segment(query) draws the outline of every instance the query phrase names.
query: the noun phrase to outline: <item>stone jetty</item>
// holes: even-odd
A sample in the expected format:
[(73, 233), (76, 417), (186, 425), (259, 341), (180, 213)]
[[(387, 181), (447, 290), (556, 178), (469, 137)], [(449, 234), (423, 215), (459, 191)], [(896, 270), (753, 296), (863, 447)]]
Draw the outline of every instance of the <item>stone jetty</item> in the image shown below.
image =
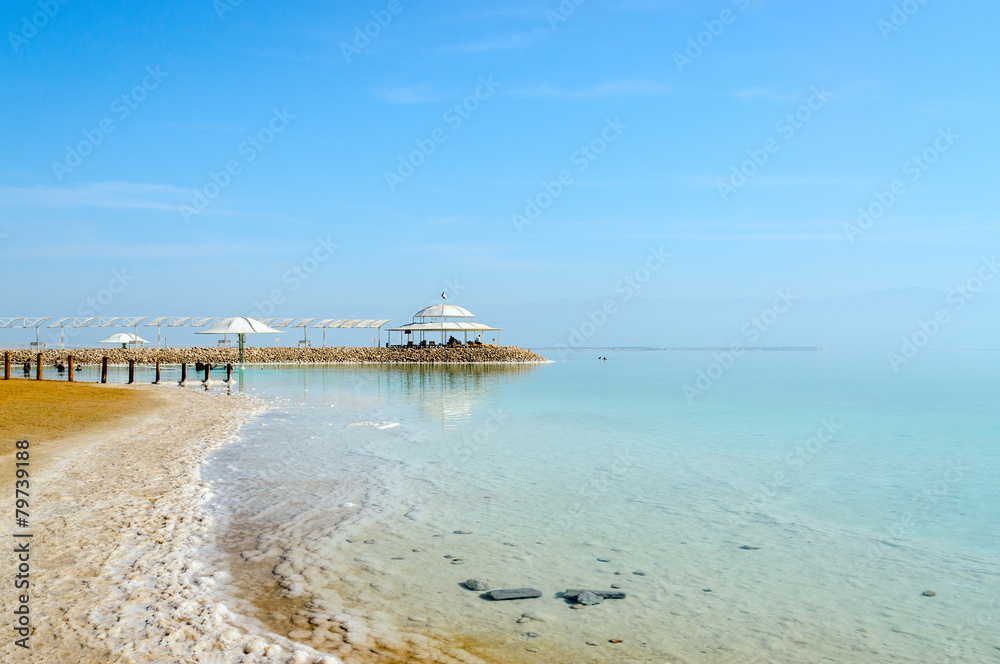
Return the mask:
[[(441, 364), (491, 364), (544, 363), (548, 360), (524, 348), (485, 345), (453, 347), (340, 347), (298, 348), (292, 347), (244, 348), (245, 364), (409, 364), (418, 363)], [(140, 365), (151, 365), (159, 362), (165, 365), (202, 362), (217, 365), (238, 362), (238, 348), (190, 347), (186, 348), (113, 348), (60, 350), (50, 349), (42, 351), (43, 363), (49, 365), (63, 361), (72, 353), (75, 363), (85, 365), (100, 364), (103, 357), (108, 357), (111, 365), (127, 365), (130, 360)], [(19, 364), (29, 361), (34, 365), (38, 352), (28, 349), (11, 350), (12, 363)]]

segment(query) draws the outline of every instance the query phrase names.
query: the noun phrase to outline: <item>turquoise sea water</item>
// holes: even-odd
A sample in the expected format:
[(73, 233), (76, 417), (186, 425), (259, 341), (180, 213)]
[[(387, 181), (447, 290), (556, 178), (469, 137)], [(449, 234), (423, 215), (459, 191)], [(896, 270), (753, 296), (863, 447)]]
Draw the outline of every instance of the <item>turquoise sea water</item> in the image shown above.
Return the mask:
[[(711, 352), (571, 352), (552, 364), (525, 366), (376, 366), (248, 367), (240, 374), (240, 389), (264, 399), (272, 409), (245, 427), (240, 441), (215, 453), (204, 474), (216, 493), (212, 508), (224, 561), (244, 583), (236, 593), (288, 596), (298, 608), (259, 616), (273, 628), (351, 661), (403, 661), (406, 656), (441, 662), (464, 652), (483, 661), (872, 662), (1000, 662), (1000, 353), (926, 352), (895, 374), (882, 354), (857, 352), (750, 352), (720, 371)], [(457, 585), (469, 577), (484, 577), (495, 587), (534, 586), (545, 593), (541, 599), (492, 603)], [(613, 583), (628, 591), (629, 597), (576, 611), (556, 593), (571, 587), (608, 588)], [(690, 395), (701, 370), (714, 378), (701, 395)]]

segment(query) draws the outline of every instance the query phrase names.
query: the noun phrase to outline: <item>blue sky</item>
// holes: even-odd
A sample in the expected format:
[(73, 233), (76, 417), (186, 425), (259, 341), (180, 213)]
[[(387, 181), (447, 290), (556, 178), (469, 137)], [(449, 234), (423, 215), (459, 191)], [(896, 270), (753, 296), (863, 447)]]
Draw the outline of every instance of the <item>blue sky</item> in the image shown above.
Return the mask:
[[(3, 3), (0, 205), (0, 274), (4, 282), (2, 315), (72, 315), (122, 269), (132, 279), (100, 313), (111, 315), (246, 315), (278, 291), (275, 316), (402, 317), (450, 289), (452, 300), (469, 307), (603, 297), (659, 247), (671, 254), (668, 267), (643, 285), (641, 298), (766, 298), (788, 286), (804, 296), (825, 297), (916, 287), (947, 291), (996, 251), (995, 158), (999, 152), (996, 24), (1000, 7), (987, 1), (861, 2), (586, 0), (579, 2), (346, 2), (174, 1), (112, 9), (107, 3), (9, 0)], [(851, 242), (844, 227), (881, 199), (885, 210)], [(540, 213), (526, 225), (514, 223), (529, 212), (534, 201)], [(728, 179), (741, 167), (750, 177)]]

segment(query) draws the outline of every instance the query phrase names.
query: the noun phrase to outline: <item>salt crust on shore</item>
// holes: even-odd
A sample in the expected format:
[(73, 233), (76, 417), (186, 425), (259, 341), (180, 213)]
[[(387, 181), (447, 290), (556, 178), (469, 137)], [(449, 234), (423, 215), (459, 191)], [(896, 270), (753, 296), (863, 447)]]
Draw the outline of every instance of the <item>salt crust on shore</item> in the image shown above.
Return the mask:
[[(30, 652), (16, 646), (13, 637), (0, 640), (0, 662), (157, 662), (332, 663), (340, 660), (267, 631), (262, 625), (232, 611), (212, 590), (225, 579), (226, 572), (211, 574), (198, 559), (198, 551), (207, 541), (210, 524), (203, 507), (210, 496), (209, 486), (200, 479), (199, 468), (212, 450), (232, 440), (239, 426), (260, 407), (247, 398), (144, 387), (164, 392), (166, 404), (137, 423), (80, 436), (51, 454), (46, 465), (31, 476), (31, 612), (33, 631)], [(0, 606), (14, 607), (17, 592), (12, 583), (0, 584)], [(0, 533), (3, 542), (13, 542), (11, 525), (6, 519)], [(4, 569), (13, 569), (14, 556), (5, 545)], [(42, 441), (31, 448), (41, 453), (45, 446)]]

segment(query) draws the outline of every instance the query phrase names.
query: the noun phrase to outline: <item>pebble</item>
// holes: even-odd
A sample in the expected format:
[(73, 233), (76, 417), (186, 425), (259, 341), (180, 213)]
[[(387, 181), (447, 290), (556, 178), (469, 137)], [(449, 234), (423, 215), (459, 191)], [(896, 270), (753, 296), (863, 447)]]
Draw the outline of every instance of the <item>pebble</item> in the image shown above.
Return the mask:
[(527, 632), (523, 635), (529, 639), (534, 638), (539, 637), (538, 633), (532, 632)]
[(931, 597), (936, 596), (936, 592), (931, 590), (927, 590), (922, 593), (922, 596)]
[(408, 619), (409, 621), (425, 623), (427, 622), (427, 618), (420, 616), (409, 616)]
[(571, 610), (572, 609), (581, 609), (585, 608), (583, 605), (579, 604), (574, 604), (570, 605)]
[(597, 642), (593, 641), (587, 641), (586, 644), (592, 646), (598, 646), (599, 644)]
[(392, 557), (392, 560), (404, 560), (404, 558), (402, 557)]
[(416, 553), (422, 552), (422, 549), (418, 548), (414, 548), (410, 550), (413, 552)]
[(538, 598), (542, 596), (542, 592), (533, 588), (519, 588), (517, 589), (498, 589), (489, 591), (488, 596), (494, 601), (504, 600), (523, 599)]
[(371, 539), (364, 540), (364, 543), (367, 544), (374, 544), (375, 542), (376, 541), (372, 539)]
[(568, 589), (562, 594), (569, 599), (576, 599), (585, 594), (594, 595), (603, 599), (625, 599), (627, 595), (624, 591), (608, 590), (606, 591), (602, 590)]
[(609, 558), (597, 558), (598, 562), (607, 563), (611, 562), (611, 559)]
[(613, 589), (619, 589), (623, 587), (619, 584), (611, 584), (610, 588), (611, 587)]
[(760, 546), (744, 545), (743, 545), (738, 548), (745, 550), (760, 550), (761, 548)]
[(461, 559), (453, 559), (451, 562), (452, 565), (461, 565), (465, 564), (465, 561)]
[(624, 641), (621, 639), (614, 638), (609, 640), (610, 643), (614, 643), (616, 644), (621, 643)]
[(522, 617), (516, 620), (517, 623), (525, 623), (530, 622), (532, 621), (528, 618)]
[(468, 535), (473, 534), (473, 531), (457, 530), (453, 532), (455, 533), (454, 534), (464, 535)]
[(483, 579), (473, 578), (474, 579), (469, 579), (463, 582), (463, 586), (470, 590), (481, 592), (488, 591), (490, 588), (487, 580)]
[(642, 571), (633, 571), (633, 575), (642, 576), (646, 576), (646, 572)]
[(576, 596), (575, 600), (578, 604), (585, 605), (596, 605), (603, 602), (604, 598), (590, 591), (585, 591)]
[(708, 592), (712, 592), (712, 589), (710, 588), (703, 588), (703, 592), (710, 593)]

